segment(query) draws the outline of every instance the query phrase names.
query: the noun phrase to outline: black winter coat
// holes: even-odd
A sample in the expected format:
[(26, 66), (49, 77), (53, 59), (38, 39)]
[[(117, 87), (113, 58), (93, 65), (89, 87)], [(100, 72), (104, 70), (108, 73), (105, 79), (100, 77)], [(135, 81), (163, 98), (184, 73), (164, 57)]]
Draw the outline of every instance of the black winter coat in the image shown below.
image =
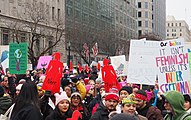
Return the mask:
[(91, 120), (108, 120), (109, 119), (108, 114), (109, 116), (109, 111), (107, 109), (103, 104), (101, 101), (100, 104), (96, 111), (92, 116), (90, 119)]

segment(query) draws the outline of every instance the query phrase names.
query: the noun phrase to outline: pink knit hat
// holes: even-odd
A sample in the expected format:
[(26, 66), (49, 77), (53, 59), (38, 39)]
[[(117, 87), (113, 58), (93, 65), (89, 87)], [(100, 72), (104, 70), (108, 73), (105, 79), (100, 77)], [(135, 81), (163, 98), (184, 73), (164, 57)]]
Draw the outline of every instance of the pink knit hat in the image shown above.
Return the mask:
[(55, 106), (56, 105), (61, 101), (64, 100), (68, 100), (70, 103), (70, 100), (67, 95), (65, 91), (64, 90), (61, 94), (55, 93), (54, 95), (56, 98)]
[(89, 90), (95, 86), (91, 85), (87, 85), (85, 86), (86, 90), (86, 92), (87, 94)]

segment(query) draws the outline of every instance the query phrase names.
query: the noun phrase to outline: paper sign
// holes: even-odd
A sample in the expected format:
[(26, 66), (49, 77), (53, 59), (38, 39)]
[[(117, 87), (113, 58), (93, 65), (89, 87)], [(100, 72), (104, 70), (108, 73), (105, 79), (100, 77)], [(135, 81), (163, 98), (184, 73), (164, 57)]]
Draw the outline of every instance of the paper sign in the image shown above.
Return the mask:
[(3, 70), (5, 74), (6, 70), (9, 66), (9, 46), (7, 45), (5, 46), (0, 46), (0, 63), (3, 69)]
[(46, 69), (47, 68), (49, 63), (52, 59), (52, 56), (40, 56), (39, 60), (38, 61), (37, 69), (40, 69), (45, 68)]
[(122, 55), (120, 56), (116, 56), (110, 57), (111, 61), (111, 64), (116, 72), (117, 76), (127, 76), (127, 71), (125, 71), (125, 67), (127, 69), (126, 61), (125, 56), (126, 55)]
[(160, 44), (159, 56), (155, 57), (156, 64), (158, 68), (159, 78), (158, 83), (159, 81), (159, 88), (162, 93), (172, 90), (175, 90), (180, 92), (183, 94), (190, 94), (190, 78), (189, 59), (188, 52), (184, 45), (184, 40), (182, 39), (176, 39), (172, 40), (166, 41), (161, 41)]
[(128, 70), (128, 82), (131, 83), (141, 84), (154, 85), (155, 83), (156, 78), (157, 74), (157, 70), (155, 62), (155, 58), (159, 53), (158, 54), (159, 49), (160, 45), (159, 47), (158, 41), (154, 41), (136, 40), (131, 40), (130, 49), (129, 61)]

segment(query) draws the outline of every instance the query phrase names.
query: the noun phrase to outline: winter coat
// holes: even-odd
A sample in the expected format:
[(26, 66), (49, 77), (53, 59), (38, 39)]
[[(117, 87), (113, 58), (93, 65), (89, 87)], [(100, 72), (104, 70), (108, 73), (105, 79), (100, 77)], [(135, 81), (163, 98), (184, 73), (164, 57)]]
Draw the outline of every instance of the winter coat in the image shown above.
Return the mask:
[[(174, 91), (171, 91), (164, 93), (164, 96), (165, 98), (172, 107), (174, 112), (174, 115), (171, 114), (173, 113), (169, 113), (163, 118), (166, 120), (181, 120), (181, 118), (185, 113), (186, 115), (186, 112), (184, 108), (184, 98), (182, 94), (178, 92)], [(191, 115), (187, 117), (183, 120), (191, 120)]]
[(42, 120), (42, 116), (41, 115), (40, 110), (33, 105), (30, 105), (26, 106), (18, 111), (16, 114), (12, 114), (11, 116), (11, 120)]
[(12, 104), (12, 101), (10, 97), (4, 96), (2, 97), (0, 97), (0, 114), (4, 114)]
[(101, 102), (95, 113), (91, 116), (90, 120), (108, 120), (109, 119), (108, 114), (109, 116), (109, 112), (108, 109), (104, 106), (102, 102)]
[(76, 87), (80, 94), (81, 94), (82, 98), (82, 100), (85, 98), (86, 94), (86, 90), (84, 85), (79, 81), (76, 83)]
[(90, 116), (90, 115), (87, 109), (83, 103), (80, 104), (80, 105), (76, 107), (72, 106), (71, 107), (72, 111), (78, 110), (82, 115), (82, 120), (89, 120)]
[(72, 111), (70, 108), (66, 113), (62, 114), (60, 113), (58, 107), (56, 107), (53, 112), (49, 115), (47, 116), (45, 120), (66, 120), (67, 118), (71, 118), (72, 116)]
[(152, 106), (148, 103), (147, 102), (145, 107), (141, 109), (137, 109), (137, 111), (140, 115), (144, 116), (149, 120), (163, 120), (163, 117), (160, 110), (156, 107), (154, 106)]

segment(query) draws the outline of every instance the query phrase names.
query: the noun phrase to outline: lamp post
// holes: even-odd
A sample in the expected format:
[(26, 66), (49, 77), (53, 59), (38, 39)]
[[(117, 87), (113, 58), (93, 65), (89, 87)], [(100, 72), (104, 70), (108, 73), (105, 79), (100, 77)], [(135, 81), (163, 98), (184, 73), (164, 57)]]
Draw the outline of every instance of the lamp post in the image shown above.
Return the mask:
[(68, 64), (68, 69), (70, 69), (70, 50), (71, 44), (69, 40), (68, 45), (68, 61), (67, 66)]

